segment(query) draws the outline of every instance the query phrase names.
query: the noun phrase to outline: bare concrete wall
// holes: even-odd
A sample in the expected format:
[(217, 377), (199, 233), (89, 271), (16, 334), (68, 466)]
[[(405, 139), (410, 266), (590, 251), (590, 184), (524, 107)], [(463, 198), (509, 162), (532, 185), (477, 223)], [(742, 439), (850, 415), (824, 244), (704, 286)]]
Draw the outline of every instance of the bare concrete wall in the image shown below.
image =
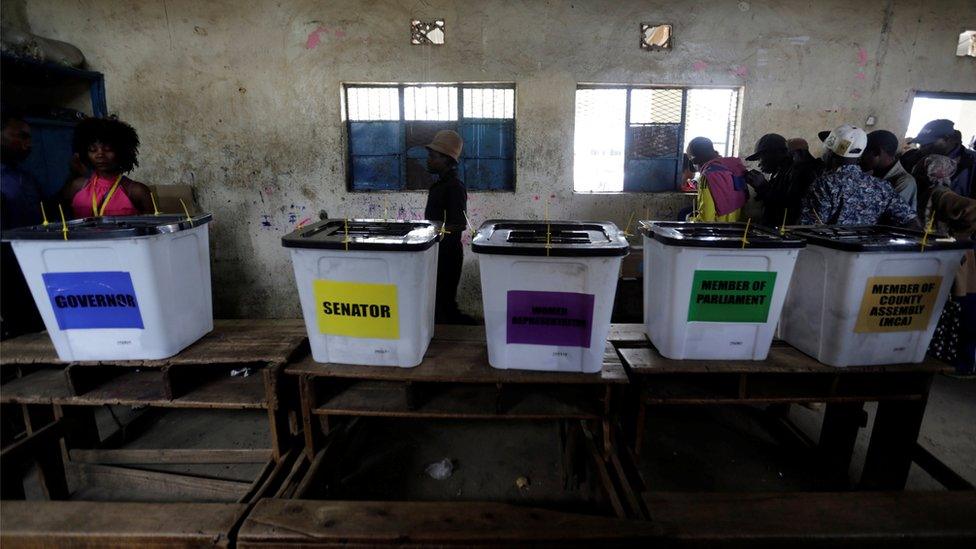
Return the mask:
[[(642, 1), (391, 1), (214, 1), (4, 0), (3, 7), (24, 5), (33, 32), (74, 43), (84, 51), (92, 68), (106, 73), (109, 109), (136, 126), (143, 141), (141, 165), (134, 177), (151, 183), (195, 184), (203, 207), (216, 213), (213, 229), (214, 290), (217, 316), (297, 316), (299, 311), (290, 262), (278, 239), (296, 223), (323, 208), (333, 215), (363, 216), (380, 208), (386, 195), (392, 208), (422, 213), (424, 194), (367, 195), (346, 193), (339, 88), (343, 81), (514, 81), (517, 85), (517, 193), (471, 195), (469, 206), (475, 223), (489, 217), (541, 217), (544, 200), (550, 196), (552, 217), (609, 219), (623, 225), (633, 210), (669, 218), (688, 201), (675, 194), (593, 196), (572, 193), (574, 91), (578, 82), (738, 85), (744, 88), (741, 140), (745, 151), (768, 130), (814, 140), (816, 131), (846, 122), (861, 124), (869, 114), (877, 117), (877, 127), (904, 132), (913, 90), (976, 91), (976, 63), (953, 55), (959, 32), (976, 26), (972, 0), (871, 0)], [(445, 17), (448, 44), (435, 48), (408, 45), (409, 18)], [(675, 51), (664, 54), (638, 50), (638, 26), (641, 21), (674, 23)], [(462, 306), (475, 313), (481, 309), (476, 263), (469, 255), (462, 283)]]

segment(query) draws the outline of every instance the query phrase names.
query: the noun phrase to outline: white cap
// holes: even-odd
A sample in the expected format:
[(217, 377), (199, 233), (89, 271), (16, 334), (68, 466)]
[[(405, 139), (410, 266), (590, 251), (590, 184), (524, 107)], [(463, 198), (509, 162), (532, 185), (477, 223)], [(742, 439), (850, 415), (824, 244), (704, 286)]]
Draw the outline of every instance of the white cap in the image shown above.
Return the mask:
[(857, 127), (845, 124), (836, 128), (831, 131), (824, 131), (817, 134), (827, 149), (839, 156), (846, 158), (860, 158), (867, 144), (867, 136), (864, 130)]

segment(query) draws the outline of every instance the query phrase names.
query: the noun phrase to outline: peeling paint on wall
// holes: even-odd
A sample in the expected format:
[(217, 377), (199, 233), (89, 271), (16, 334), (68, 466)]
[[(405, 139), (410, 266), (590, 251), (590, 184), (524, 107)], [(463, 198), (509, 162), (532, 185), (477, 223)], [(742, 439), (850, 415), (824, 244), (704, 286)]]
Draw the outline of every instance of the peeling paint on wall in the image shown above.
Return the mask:
[(321, 41), (321, 34), (329, 32), (326, 28), (319, 26), (314, 30), (309, 33), (305, 43), (305, 49), (314, 49), (318, 46)]

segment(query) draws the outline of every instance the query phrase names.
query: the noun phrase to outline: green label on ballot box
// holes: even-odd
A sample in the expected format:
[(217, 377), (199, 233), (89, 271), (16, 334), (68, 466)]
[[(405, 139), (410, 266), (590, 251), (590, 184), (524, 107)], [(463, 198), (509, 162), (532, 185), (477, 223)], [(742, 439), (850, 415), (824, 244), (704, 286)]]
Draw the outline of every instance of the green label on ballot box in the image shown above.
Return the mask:
[(725, 271), (695, 270), (688, 314), (688, 321), (765, 323), (768, 317), (769, 309), (776, 278), (776, 272), (756, 271)]

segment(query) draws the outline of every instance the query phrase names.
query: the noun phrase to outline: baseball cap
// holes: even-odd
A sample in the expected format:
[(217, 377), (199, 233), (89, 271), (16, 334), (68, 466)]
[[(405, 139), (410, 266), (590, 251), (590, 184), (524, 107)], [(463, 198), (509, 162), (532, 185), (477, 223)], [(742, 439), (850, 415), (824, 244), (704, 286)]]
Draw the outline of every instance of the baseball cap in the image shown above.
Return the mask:
[(787, 143), (785, 138), (779, 134), (771, 133), (762, 136), (757, 142), (755, 146), (754, 153), (746, 158), (747, 161), (754, 161), (759, 159), (764, 152), (780, 149), (787, 150)]
[(912, 141), (921, 145), (927, 145), (933, 143), (939, 139), (948, 135), (954, 131), (954, 122), (946, 119), (936, 119), (925, 124), (918, 134)]
[(867, 143), (867, 136), (864, 130), (857, 127), (845, 124), (836, 128), (831, 131), (823, 131), (818, 133), (818, 136), (824, 144), (827, 149), (839, 156), (846, 158), (858, 158), (862, 155)]

